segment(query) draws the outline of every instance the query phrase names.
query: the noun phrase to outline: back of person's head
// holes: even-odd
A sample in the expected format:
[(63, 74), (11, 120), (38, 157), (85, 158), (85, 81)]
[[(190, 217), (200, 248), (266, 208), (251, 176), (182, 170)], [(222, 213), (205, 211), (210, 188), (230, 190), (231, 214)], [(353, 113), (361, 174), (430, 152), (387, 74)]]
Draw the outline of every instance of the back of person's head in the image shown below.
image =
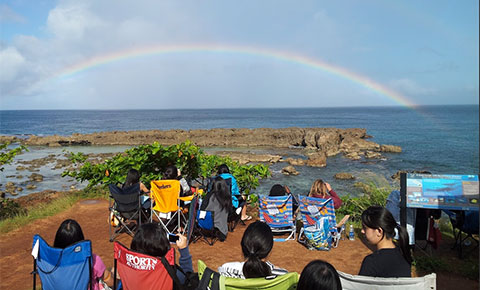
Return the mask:
[(219, 166), (217, 170), (217, 174), (221, 175), (220, 174), (230, 173), (229, 167), (225, 164), (223, 164)]
[(243, 273), (246, 278), (266, 277), (271, 275), (271, 268), (261, 259), (265, 259), (271, 251), (273, 246), (273, 234), (270, 228), (267, 224), (260, 221), (256, 221), (248, 226), (243, 235), (241, 242), (242, 251), (246, 260), (243, 267)]
[(163, 179), (169, 180), (173, 179), (177, 179), (178, 175), (178, 170), (176, 166), (175, 165), (171, 165), (166, 167), (163, 177)]
[(162, 257), (167, 253), (170, 248), (170, 244), (168, 240), (167, 235), (161, 225), (156, 223), (147, 223), (141, 225), (135, 234), (132, 240), (131, 245), (131, 249), (137, 252), (148, 255), (158, 257)]
[(391, 213), (386, 208), (379, 206), (370, 206), (362, 213), (361, 218), (363, 227), (367, 227), (373, 229), (381, 229), (383, 234), (382, 233), (382, 238), (393, 239), (395, 236), (395, 230), (396, 228), (399, 234), (399, 239), (397, 244), (400, 248), (405, 259), (410, 263), (412, 262), (412, 259), (408, 244), (409, 243), (408, 234), (404, 227), (399, 226)]
[(341, 283), (339, 276), (337, 272), (333, 266), (327, 262), (320, 260), (314, 260), (309, 263), (303, 270), (300, 276), (300, 278), (297, 286), (297, 290), (308, 290), (312, 289), (321, 290), (342, 290)]
[(319, 179), (315, 180), (311, 187), (309, 196), (317, 196), (322, 197), (326, 195), (327, 195), (328, 191), (325, 183), (322, 179)]
[(287, 195), (287, 193), (285, 187), (279, 184), (274, 184), (270, 190), (269, 195), (270, 196), (282, 196)]
[(133, 185), (139, 183), (140, 179), (140, 173), (135, 169), (130, 169), (127, 174), (125, 182), (123, 186), (124, 187), (128, 187)]
[(222, 209), (227, 209), (228, 211), (232, 205), (232, 200), (228, 185), (227, 184), (225, 180), (221, 177), (217, 176), (212, 181), (211, 191), (219, 202)]
[(64, 220), (57, 230), (54, 242), (54, 247), (59, 248), (65, 248), (77, 242), (84, 240), (83, 232), (80, 226), (77, 221), (70, 219), (66, 219), (68, 220)]

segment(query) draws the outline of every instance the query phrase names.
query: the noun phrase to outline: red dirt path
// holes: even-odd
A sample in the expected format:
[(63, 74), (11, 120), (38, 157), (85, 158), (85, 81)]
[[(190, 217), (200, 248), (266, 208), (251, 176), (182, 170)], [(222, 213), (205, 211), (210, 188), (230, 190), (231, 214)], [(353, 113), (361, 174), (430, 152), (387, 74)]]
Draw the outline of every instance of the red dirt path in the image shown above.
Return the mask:
[[(0, 289), (32, 289), (32, 278), (30, 274), (33, 265), (31, 256), (32, 238), (34, 234), (39, 234), (52, 244), (57, 229), (60, 223), (67, 218), (75, 219), (80, 223), (87, 239), (92, 240), (94, 252), (101, 257), (107, 267), (113, 267), (113, 243), (109, 243), (109, 231), (107, 222), (108, 216), (108, 202), (104, 200), (90, 200), (77, 203), (72, 208), (52, 217), (35, 221), (17, 230), (2, 235), (0, 241)], [(359, 238), (354, 241), (341, 241), (339, 247), (328, 252), (320, 251), (310, 251), (294, 241), (276, 242), (269, 258), (271, 262), (290, 271), (301, 272), (304, 266), (313, 259), (322, 259), (331, 263), (336, 269), (348, 273), (358, 273), (363, 258), (371, 252)], [(218, 242), (213, 246), (209, 246), (205, 243), (199, 242), (190, 245), (190, 250), (196, 270), (196, 260), (201, 259), (209, 266), (214, 269), (225, 262), (242, 260), (240, 242), (245, 226), (239, 225), (234, 233), (229, 233), (227, 240), (223, 243)], [(437, 273), (437, 289), (478, 289), (478, 282), (449, 274)], [(122, 234), (117, 240), (129, 246), (131, 239), (128, 235)]]

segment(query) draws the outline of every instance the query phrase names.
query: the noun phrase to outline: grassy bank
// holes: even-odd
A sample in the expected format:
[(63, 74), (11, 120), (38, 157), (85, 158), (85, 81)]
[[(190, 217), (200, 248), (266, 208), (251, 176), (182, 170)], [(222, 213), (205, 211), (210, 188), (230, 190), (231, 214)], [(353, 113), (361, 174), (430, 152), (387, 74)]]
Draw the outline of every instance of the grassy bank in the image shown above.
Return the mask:
[(77, 202), (84, 199), (99, 198), (108, 198), (108, 193), (106, 189), (102, 187), (96, 187), (88, 190), (84, 190), (73, 192), (66, 192), (57, 198), (49, 202), (39, 203), (21, 210), (18, 214), (0, 221), (0, 233), (5, 233), (19, 228), (35, 220), (53, 216), (68, 209)]

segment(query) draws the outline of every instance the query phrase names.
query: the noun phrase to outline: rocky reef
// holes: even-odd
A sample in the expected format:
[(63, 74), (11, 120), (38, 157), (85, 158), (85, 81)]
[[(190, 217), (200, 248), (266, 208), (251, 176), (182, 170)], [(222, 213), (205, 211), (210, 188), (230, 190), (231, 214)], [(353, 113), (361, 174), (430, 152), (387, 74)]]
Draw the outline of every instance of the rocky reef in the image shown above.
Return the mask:
[[(163, 145), (170, 145), (180, 143), (189, 140), (201, 147), (265, 147), (284, 148), (299, 147), (310, 151), (307, 160), (287, 160), (294, 165), (301, 164), (320, 167), (325, 166), (327, 157), (336, 155), (341, 153), (349, 159), (360, 159), (362, 155), (366, 158), (382, 158), (381, 152), (401, 152), (401, 147), (392, 145), (383, 145), (367, 140), (370, 136), (366, 134), (366, 129), (358, 128), (343, 129), (333, 128), (300, 128), (292, 127), (280, 129), (265, 128), (251, 129), (220, 129), (198, 130), (172, 130), (162, 131), (158, 130), (138, 131), (124, 131), (100, 132), (89, 134), (74, 134), (70, 136), (30, 136), (26, 139), (19, 139), (9, 136), (0, 136), (0, 142), (20, 142), (29, 146), (41, 145), (46, 146), (95, 145), (134, 145), (149, 144), (157, 142)], [(274, 162), (277, 157), (272, 157)]]

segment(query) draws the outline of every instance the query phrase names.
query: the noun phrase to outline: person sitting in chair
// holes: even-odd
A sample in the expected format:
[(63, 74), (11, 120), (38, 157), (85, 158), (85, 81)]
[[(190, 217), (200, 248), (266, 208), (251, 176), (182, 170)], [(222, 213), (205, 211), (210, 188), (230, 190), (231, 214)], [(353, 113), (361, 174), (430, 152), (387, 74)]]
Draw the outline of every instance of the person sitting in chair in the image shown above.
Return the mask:
[(295, 215), (297, 210), (299, 206), (299, 204), (297, 200), (293, 194), (291, 192), (288, 186), (283, 186), (279, 184), (274, 184), (270, 190), (269, 195), (270, 196), (284, 196), (288, 195), (292, 196), (292, 200), (293, 214)]
[(140, 190), (144, 195), (142, 197), (142, 205), (143, 209), (148, 210), (150, 209), (150, 197), (149, 199), (148, 195), (150, 192), (146, 186), (140, 181), (140, 176), (141, 176), (138, 170), (134, 169), (130, 169), (127, 174), (125, 182), (122, 186), (122, 189), (124, 189), (134, 185), (139, 184)]
[(212, 181), (212, 185), (209, 193), (205, 196), (200, 209), (213, 212), (214, 222), (214, 227), (218, 230), (217, 235), (220, 241), (224, 241), (228, 233), (228, 217), (232, 204), (231, 196), (229, 193), (228, 186), (224, 179), (217, 176)]
[[(56, 233), (53, 247), (63, 249), (71, 245), (80, 241), (84, 240), (83, 232), (80, 226), (77, 221), (71, 219), (67, 219), (60, 225)], [(102, 281), (109, 285), (113, 285), (113, 278), (110, 271), (106, 269), (106, 267), (101, 258), (95, 254), (92, 254), (92, 264), (91, 281), (92, 289), (97, 290), (101, 289), (100, 286), (101, 281)], [(66, 280), (70, 277), (65, 277)]]
[(270, 228), (267, 224), (260, 221), (257, 221), (250, 224), (244, 232), (241, 242), (241, 246), (245, 262), (232, 262), (223, 264), (218, 270), (219, 274), (224, 276), (244, 279), (247, 278), (253, 278), (266, 277), (274, 275), (282, 275), (288, 273), (288, 271), (284, 269), (276, 267), (271, 263), (266, 260), (273, 247), (273, 234)]
[(309, 263), (303, 270), (298, 281), (297, 290), (308, 290), (312, 289), (321, 290), (341, 290), (342, 288), (341, 283), (338, 272), (335, 269), (331, 264), (322, 260), (314, 260)]
[[(408, 235), (405, 229), (397, 224), (391, 213), (383, 207), (377, 206), (371, 206), (363, 212), (361, 217), (362, 223), (362, 231), (368, 243), (376, 247), (376, 251), (364, 258), (360, 270), (359, 275), (377, 277), (411, 277), (411, 265), (412, 259), (408, 243)], [(397, 243), (393, 239), (397, 231), (399, 238)]]
[(174, 165), (170, 165), (169, 167), (168, 165), (163, 175), (163, 179), (166, 180), (179, 180), (181, 186), (180, 189), (180, 197), (189, 196), (193, 194), (189, 185), (185, 178), (181, 176), (181, 171)]
[[(130, 248), (134, 251), (143, 254), (155, 257), (164, 257), (170, 249), (171, 246), (166, 233), (162, 226), (156, 223), (142, 224), (135, 234), (132, 240)], [(181, 283), (185, 283), (185, 276), (183, 273), (193, 272), (192, 258), (189, 252), (188, 241), (186, 237), (178, 233), (179, 238), (176, 242), (176, 244), (180, 253), (179, 266), (183, 271), (177, 270), (176, 274)]]
[(334, 203), (334, 208), (337, 209), (342, 205), (342, 201), (340, 198), (332, 188), (329, 183), (325, 182), (321, 179), (317, 179), (312, 185), (308, 196), (311, 197), (323, 198), (325, 199), (332, 198), (332, 199)]
[[(231, 179), (231, 187), (232, 203), (234, 207), (235, 208), (239, 208), (239, 207), (243, 201), (247, 200), (241, 194), (239, 190), (237, 182), (235, 178), (230, 172), (229, 167), (225, 164), (221, 164), (218, 168), (217, 172), (219, 176), (226, 180), (227, 179)], [(241, 220), (244, 221), (251, 220), (252, 218), (253, 217), (247, 215), (246, 212), (246, 207), (245, 205), (242, 209), (241, 214)]]

